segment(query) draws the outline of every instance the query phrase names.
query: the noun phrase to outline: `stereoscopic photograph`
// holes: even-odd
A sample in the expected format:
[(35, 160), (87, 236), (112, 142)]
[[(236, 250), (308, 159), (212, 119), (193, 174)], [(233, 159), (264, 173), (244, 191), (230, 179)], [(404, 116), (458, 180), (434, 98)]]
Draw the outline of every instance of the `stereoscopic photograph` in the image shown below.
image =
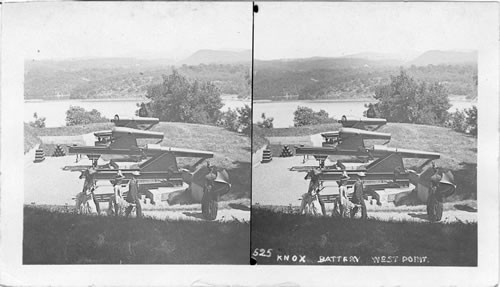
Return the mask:
[(477, 14), (464, 12), (463, 6), (405, 5), (355, 4), (323, 3), (259, 3), (260, 10), (255, 20), (253, 113), (254, 117), (253, 148), (255, 159), (253, 163), (252, 216), (252, 259), (258, 264), (379, 265), (440, 266), (477, 266), (478, 252), (477, 157), (478, 111), (478, 55), (473, 27)]
[(19, 22), (18, 30), (27, 44), (24, 67), (24, 199), (23, 264), (248, 264), (250, 207), (251, 53), (251, 3), (52, 3), (19, 4), (8, 7), (9, 25)]

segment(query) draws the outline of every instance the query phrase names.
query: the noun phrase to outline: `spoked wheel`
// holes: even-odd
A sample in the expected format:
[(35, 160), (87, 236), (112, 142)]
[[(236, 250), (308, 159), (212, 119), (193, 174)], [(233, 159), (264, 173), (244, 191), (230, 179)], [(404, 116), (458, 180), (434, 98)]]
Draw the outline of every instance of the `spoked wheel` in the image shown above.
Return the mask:
[(427, 204), (427, 213), (429, 220), (435, 222), (435, 221), (439, 221), (442, 219), (443, 209), (443, 202), (437, 198), (435, 194), (431, 194), (429, 198)]
[(208, 220), (215, 220), (217, 216), (218, 208), (218, 206), (217, 195), (210, 192), (205, 191), (203, 195), (201, 204), (202, 206), (202, 213), (204, 218)]

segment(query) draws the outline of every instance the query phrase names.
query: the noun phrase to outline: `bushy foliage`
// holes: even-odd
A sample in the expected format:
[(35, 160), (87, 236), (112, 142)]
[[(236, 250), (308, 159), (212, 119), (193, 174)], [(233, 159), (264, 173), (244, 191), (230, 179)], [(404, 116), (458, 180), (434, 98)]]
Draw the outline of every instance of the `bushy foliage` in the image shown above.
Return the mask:
[(474, 106), (471, 108), (466, 110), (465, 112), (467, 116), (467, 124), (469, 127), (469, 133), (475, 136), (477, 136), (478, 131), (477, 114), (477, 108), (478, 107)]
[(298, 106), (296, 111), (294, 111), (294, 126), (297, 127), (308, 125), (315, 125), (327, 123), (331, 123), (335, 122), (335, 119), (329, 117), (329, 114), (325, 110), (321, 110), (317, 112), (308, 107), (302, 106)]
[(87, 111), (83, 108), (79, 106), (70, 106), (69, 110), (66, 111), (66, 126), (80, 125), (94, 123), (106, 122), (108, 119), (102, 116), (100, 112), (95, 109), (90, 110), (92, 111)]
[(478, 128), (477, 123), (477, 107), (473, 106), (472, 108), (460, 110), (457, 109), (455, 112), (450, 114), (447, 124), (447, 126), (456, 131), (470, 134), (477, 137)]
[(392, 122), (410, 123), (434, 125), (443, 125), (448, 118), (448, 114), (447, 110), (451, 107), (447, 94), (443, 86), (438, 83), (417, 82), (402, 69), (398, 76), (391, 76), (391, 83), (378, 87), (375, 93), (375, 98), (379, 101), (375, 105), (375, 109), (380, 112), (380, 116)]
[(257, 126), (261, 128), (273, 128), (273, 124), (274, 118), (272, 117), (266, 117), (265, 113), (262, 113), (261, 116), (262, 121), (257, 122)]
[(243, 134), (250, 135), (251, 131), (251, 108), (248, 104), (243, 107), (234, 109), (234, 110), (230, 108), (226, 111), (221, 113), (220, 121), (218, 121), (218, 125), (223, 127), (231, 131), (245, 133)]
[(207, 124), (215, 124), (219, 119), (221, 113), (220, 110), (223, 105), (218, 88), (210, 82), (190, 81), (175, 70), (168, 76), (163, 75), (163, 83), (150, 87), (147, 94), (147, 98), (151, 101), (145, 104), (150, 116), (157, 117), (160, 121), (181, 122)]
[(241, 126), (241, 132), (245, 134), (250, 136), (252, 128), (252, 111), (251, 106), (245, 104), (243, 108), (237, 108), (238, 114), (239, 112), (238, 120)]
[(35, 112), (33, 116), (34, 117), (34, 121), (30, 122), (29, 123), (30, 126), (37, 128), (45, 128), (46, 124), (45, 123), (46, 118), (44, 117), (39, 117), (36, 112)]
[(372, 103), (371, 103), (363, 105), (368, 109), (363, 112), (363, 116), (369, 118), (375, 118), (379, 117), (380, 113), (376, 107), (377, 106)]
[(231, 109), (230, 107), (227, 111), (223, 112), (222, 111), (221, 117), (218, 124), (219, 125), (227, 129), (228, 130), (238, 132), (239, 130), (240, 125), (238, 121), (238, 113), (236, 109)]

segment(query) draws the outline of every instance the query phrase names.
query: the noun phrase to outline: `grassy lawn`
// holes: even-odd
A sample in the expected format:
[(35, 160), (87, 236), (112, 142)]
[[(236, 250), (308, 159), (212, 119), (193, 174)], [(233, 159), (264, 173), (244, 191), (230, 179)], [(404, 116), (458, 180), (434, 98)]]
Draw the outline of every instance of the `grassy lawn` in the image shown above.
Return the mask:
[(96, 123), (84, 125), (66, 126), (58, 127), (54, 127), (35, 129), (37, 136), (69, 136), (80, 135), (113, 128), (114, 124), (110, 122), (105, 122), (103, 123)]
[[(452, 171), (454, 175), (457, 186), (457, 192), (446, 200), (450, 201), (477, 198), (477, 138), (461, 133), (459, 133), (447, 128), (422, 125), (395, 123), (390, 123), (380, 128), (379, 132), (391, 133), (392, 137), (388, 146), (427, 151), (441, 153), (441, 158), (435, 162), (441, 167)], [(413, 160), (406, 160), (405, 165), (410, 168), (416, 161)]]
[(265, 128), (257, 128), (262, 135), (266, 137), (270, 137), (301, 136), (305, 136), (324, 132), (331, 131), (339, 130), (342, 126), (338, 123), (329, 123), (331, 124), (326, 124), (303, 126), (299, 127), (281, 128), (263, 129)]
[(25, 206), (24, 214), (23, 264), (248, 264), (250, 232), (249, 223), (233, 222), (222, 223), (216, 222), (174, 221), (165, 221), (146, 218), (139, 219), (133, 218), (98, 216), (86, 216)]
[[(229, 131), (219, 127), (196, 124), (179, 123), (161, 122), (150, 130), (164, 133), (165, 137), (161, 144), (163, 146), (185, 148), (211, 151), (215, 153), (214, 158), (208, 160), (210, 163), (227, 170), (231, 179), (232, 187), (231, 192), (223, 196), (221, 200), (227, 200), (245, 198), (250, 198), (251, 172), (251, 142), (249, 137), (241, 134)], [(197, 160), (179, 158), (179, 164), (190, 164)]]
[[(335, 264), (334, 262), (318, 263), (320, 256), (359, 256), (359, 262), (343, 262), (338, 264), (361, 265), (408, 265), (449, 266), (477, 266), (477, 224), (456, 223), (384, 222), (375, 220), (343, 219), (328, 217), (316, 217), (282, 213), (254, 207), (252, 211), (252, 238), (251, 242), (252, 250), (273, 248), (271, 257), (255, 256), (258, 264)], [(306, 255), (305, 262), (278, 261), (278, 255), (298, 255)], [(379, 256), (397, 256), (391, 258), (392, 262), (382, 263), (376, 263), (374, 257)], [(425, 256), (425, 260), (416, 263), (415, 256), (420, 260)], [(403, 263), (403, 256), (407, 256), (407, 261)], [(409, 263), (409, 256), (415, 261)]]
[(24, 153), (28, 152), (28, 151), (36, 146), (36, 145), (41, 143), (41, 141), (39, 137), (38, 136), (37, 129), (32, 127), (28, 124), (24, 123)]

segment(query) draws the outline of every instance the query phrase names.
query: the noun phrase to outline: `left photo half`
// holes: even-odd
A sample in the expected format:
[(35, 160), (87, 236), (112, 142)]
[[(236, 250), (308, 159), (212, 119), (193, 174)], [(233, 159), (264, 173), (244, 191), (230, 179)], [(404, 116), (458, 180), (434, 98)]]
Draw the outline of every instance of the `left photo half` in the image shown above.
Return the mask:
[(5, 4), (4, 21), (18, 36), (24, 56), (24, 96), (24, 119), (24, 196), (22, 264), (249, 264), (251, 176), (251, 123), (252, 3), (152, 3), (76, 3), (48, 2)]

